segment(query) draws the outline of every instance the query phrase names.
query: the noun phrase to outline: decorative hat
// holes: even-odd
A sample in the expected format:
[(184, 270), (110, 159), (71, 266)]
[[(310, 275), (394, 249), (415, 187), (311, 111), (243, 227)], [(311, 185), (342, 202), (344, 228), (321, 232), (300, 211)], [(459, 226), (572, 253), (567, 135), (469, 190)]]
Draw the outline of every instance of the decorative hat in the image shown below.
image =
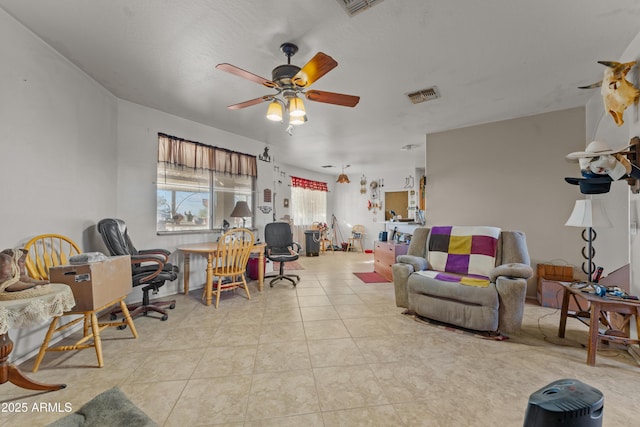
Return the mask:
[(595, 176), (590, 176), (583, 178), (579, 178), (565, 177), (565, 181), (573, 185), (579, 185), (581, 194), (599, 194), (608, 193), (610, 189), (612, 178), (608, 176), (597, 175)]
[(625, 147), (618, 149), (611, 149), (605, 142), (599, 141), (593, 141), (586, 147), (585, 151), (579, 152), (575, 152), (571, 153), (566, 156), (567, 159), (577, 159), (587, 157), (595, 157), (603, 155), (614, 154), (624, 150)]

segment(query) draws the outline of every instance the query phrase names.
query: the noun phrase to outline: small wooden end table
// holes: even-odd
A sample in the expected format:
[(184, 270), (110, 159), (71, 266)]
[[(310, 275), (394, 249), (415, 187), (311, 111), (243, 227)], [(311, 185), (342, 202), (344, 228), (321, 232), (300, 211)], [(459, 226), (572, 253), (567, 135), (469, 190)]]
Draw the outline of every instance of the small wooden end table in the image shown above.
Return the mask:
[(70, 310), (76, 303), (70, 287), (64, 284), (48, 284), (52, 291), (47, 294), (31, 298), (0, 301), (0, 384), (10, 382), (19, 387), (32, 390), (49, 391), (59, 390), (66, 387), (66, 384), (46, 384), (35, 381), (25, 376), (18, 367), (8, 361), (14, 345), (8, 334), (9, 329), (15, 328), (34, 327), (50, 318), (61, 314), (66, 310)]
[[(631, 318), (635, 317), (636, 327), (640, 332), (640, 302), (627, 299), (620, 299), (612, 297), (599, 297), (593, 293), (585, 292), (582, 289), (568, 285), (564, 285), (564, 290), (558, 336), (563, 339), (565, 335), (567, 317), (573, 317), (583, 321), (577, 314), (589, 312), (589, 338), (587, 350), (587, 365), (595, 366), (598, 340), (621, 343), (625, 345), (640, 344), (640, 340), (630, 338), (627, 333), (613, 326), (609, 319), (609, 312), (618, 313), (624, 315), (625, 323), (630, 322)], [(568, 307), (571, 297), (580, 309), (580, 313), (569, 313)], [(583, 311), (581, 303), (589, 303), (590, 307)], [(599, 332), (601, 323), (607, 329), (603, 332)]]

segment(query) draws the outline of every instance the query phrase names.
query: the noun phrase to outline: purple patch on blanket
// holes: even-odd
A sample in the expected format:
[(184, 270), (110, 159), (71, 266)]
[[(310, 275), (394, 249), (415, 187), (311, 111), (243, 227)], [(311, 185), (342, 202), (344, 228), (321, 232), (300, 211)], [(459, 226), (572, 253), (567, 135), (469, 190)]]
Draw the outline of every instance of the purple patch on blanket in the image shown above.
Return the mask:
[(469, 254), (448, 254), (447, 258), (445, 271), (455, 273), (466, 274), (468, 271), (470, 258)]

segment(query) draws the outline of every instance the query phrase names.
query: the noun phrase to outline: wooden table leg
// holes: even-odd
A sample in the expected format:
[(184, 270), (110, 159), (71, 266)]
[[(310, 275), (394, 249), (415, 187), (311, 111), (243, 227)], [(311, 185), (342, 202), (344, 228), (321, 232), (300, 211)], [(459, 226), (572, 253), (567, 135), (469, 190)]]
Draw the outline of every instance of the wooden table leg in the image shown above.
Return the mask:
[(565, 337), (566, 325), (567, 318), (568, 314), (568, 310), (570, 298), (570, 294), (569, 290), (565, 287), (563, 291), (563, 297), (562, 304), (560, 321), (558, 333), (558, 337), (563, 338)]
[(19, 387), (32, 390), (49, 391), (53, 391), (62, 389), (66, 387), (66, 384), (45, 384), (30, 379), (23, 374), (17, 366), (8, 362), (9, 356), (13, 349), (13, 343), (8, 334), (8, 333), (0, 335), (0, 384), (10, 382)]
[(183, 288), (184, 286), (183, 292), (185, 295), (188, 294), (189, 290), (189, 286), (190, 264), (190, 253), (186, 252), (184, 252), (184, 262), (183, 269), (184, 267), (183, 276)]
[(213, 258), (214, 254), (209, 252), (207, 259), (206, 277), (206, 281), (205, 285), (206, 287), (205, 291), (206, 299), (206, 305), (209, 306), (212, 304), (212, 298), (213, 276)]
[(589, 327), (589, 339), (587, 351), (587, 364), (591, 366), (595, 365), (598, 341), (599, 329), (599, 319), (601, 308), (601, 304), (597, 302), (591, 300), (590, 322)]
[(261, 250), (259, 253), (258, 262), (258, 289), (261, 293), (263, 291), (264, 279), (264, 251)]

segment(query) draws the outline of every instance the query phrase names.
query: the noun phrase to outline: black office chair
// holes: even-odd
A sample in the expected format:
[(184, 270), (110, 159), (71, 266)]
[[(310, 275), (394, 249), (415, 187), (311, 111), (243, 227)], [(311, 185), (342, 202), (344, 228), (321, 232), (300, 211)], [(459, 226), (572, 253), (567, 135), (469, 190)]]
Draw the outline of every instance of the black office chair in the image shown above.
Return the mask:
[[(126, 223), (122, 220), (109, 218), (101, 220), (98, 224), (98, 230), (111, 256), (131, 255), (132, 271), (132, 286), (143, 286), (143, 299), (141, 303), (133, 304), (127, 306), (132, 317), (142, 314), (146, 316), (149, 311), (153, 311), (162, 314), (161, 320), (165, 321), (169, 318), (167, 312), (163, 307), (175, 308), (175, 300), (165, 301), (150, 301), (149, 292), (158, 293), (158, 289), (164, 285), (166, 281), (172, 281), (178, 278), (178, 267), (168, 262), (170, 251), (162, 249), (137, 250), (129, 238)], [(116, 310), (111, 313), (111, 318), (115, 319), (120, 310)]]
[(266, 245), (265, 252), (265, 256), (270, 260), (276, 262), (280, 262), (279, 273), (275, 276), (268, 276), (273, 278), (270, 282), (270, 287), (273, 287), (274, 283), (279, 280), (287, 280), (291, 282), (295, 288), (300, 279), (298, 275), (293, 274), (285, 275), (284, 270), (285, 263), (297, 260), (301, 249), (301, 245), (293, 240), (293, 236), (290, 224), (286, 222), (276, 222), (265, 225), (265, 241)]

